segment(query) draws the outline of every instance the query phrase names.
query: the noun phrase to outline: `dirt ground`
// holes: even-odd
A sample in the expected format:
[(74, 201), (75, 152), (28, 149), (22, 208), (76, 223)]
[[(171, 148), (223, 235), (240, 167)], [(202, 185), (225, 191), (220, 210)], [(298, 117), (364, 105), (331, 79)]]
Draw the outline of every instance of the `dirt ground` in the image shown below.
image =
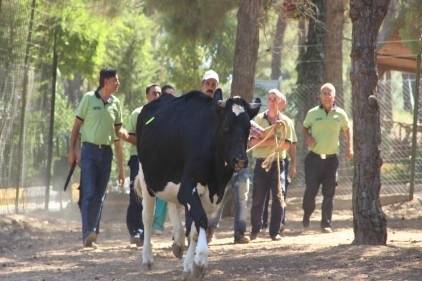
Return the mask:
[[(310, 230), (305, 233), (301, 232), (301, 209), (293, 204), (288, 205), (288, 224), (281, 241), (272, 242), (267, 233), (262, 233), (257, 239), (248, 244), (242, 245), (233, 244), (232, 229), (233, 217), (224, 217), (214, 240), (210, 245), (209, 267), (203, 280), (400, 280), (422, 280), (422, 194), (416, 194), (413, 201), (388, 205), (383, 207), (388, 219), (388, 239), (387, 246), (357, 246), (351, 245), (354, 238), (352, 223), (352, 211), (335, 209), (333, 218), (335, 231), (329, 234), (320, 233), (318, 221), (321, 213), (317, 211), (312, 218)], [(29, 214), (0, 216), (0, 280), (181, 280), (182, 272), (182, 261), (173, 257), (171, 249), (171, 226), (167, 224), (166, 233), (153, 238), (155, 261), (152, 271), (145, 269), (140, 262), (141, 248), (130, 246), (125, 221), (125, 211), (127, 195), (121, 198), (106, 198), (97, 249), (83, 249), (81, 240), (79, 211), (74, 203), (61, 212), (36, 212)]]

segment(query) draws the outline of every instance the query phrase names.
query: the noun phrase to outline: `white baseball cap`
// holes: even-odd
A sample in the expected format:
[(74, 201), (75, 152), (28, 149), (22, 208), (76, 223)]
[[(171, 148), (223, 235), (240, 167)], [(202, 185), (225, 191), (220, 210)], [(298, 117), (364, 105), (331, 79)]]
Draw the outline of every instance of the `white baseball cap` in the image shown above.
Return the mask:
[(217, 73), (213, 70), (210, 70), (206, 71), (203, 77), (202, 81), (210, 79), (215, 79), (219, 84), (219, 77)]

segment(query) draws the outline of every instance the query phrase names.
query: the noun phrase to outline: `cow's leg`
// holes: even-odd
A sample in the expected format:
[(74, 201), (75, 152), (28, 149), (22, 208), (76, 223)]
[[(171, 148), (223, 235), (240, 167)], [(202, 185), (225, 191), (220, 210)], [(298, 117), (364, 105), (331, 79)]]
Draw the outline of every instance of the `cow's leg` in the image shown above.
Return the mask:
[(183, 280), (191, 280), (191, 274), (193, 271), (193, 264), (195, 255), (195, 251), (197, 246), (197, 241), (198, 235), (195, 227), (191, 227), (191, 230), (189, 234), (189, 244), (186, 255), (184, 261)]
[(142, 253), (142, 264), (147, 266), (149, 270), (152, 268), (153, 262), (152, 246), (151, 239), (153, 218), (154, 214), (155, 202), (155, 198), (150, 195), (147, 189), (143, 174), (142, 167), (140, 167), (139, 171), (139, 175), (138, 177), (140, 181), (142, 189), (142, 193), (143, 197), (142, 200), (143, 208), (142, 215), (144, 227), (144, 243)]
[[(204, 276), (208, 263), (208, 256), (209, 252), (207, 242), (206, 230), (208, 227), (208, 219), (200, 199), (196, 187), (188, 188), (191, 186), (195, 186), (191, 183), (182, 181), (177, 198), (181, 204), (185, 205), (188, 210), (190, 215), (195, 223), (195, 227), (191, 227), (190, 236), (190, 243), (184, 263), (184, 277), (189, 272), (191, 272), (191, 279), (196, 280), (200, 279)], [(197, 243), (194, 238), (197, 234), (199, 230), (198, 244), (201, 246), (196, 247)]]
[[(194, 228), (191, 227), (190, 236), (190, 243), (184, 263), (184, 278), (189, 271), (191, 274), (191, 279), (195, 280), (200, 279), (204, 276), (208, 263), (208, 257), (209, 251), (206, 236), (206, 230), (208, 226), (208, 219), (197, 192), (196, 188), (191, 189), (181, 186), (178, 196), (178, 201), (186, 206), (195, 224)], [(199, 229), (199, 237), (196, 237)], [(189, 187), (193, 185), (185, 185)], [(196, 246), (198, 240), (198, 248)]]
[(198, 238), (198, 243), (196, 249), (193, 266), (192, 275), (194, 279), (194, 280), (201, 279), (205, 276), (206, 269), (208, 266), (208, 259), (209, 251), (206, 234), (206, 230), (201, 227), (200, 230)]
[(181, 209), (182, 211), (181, 205), (177, 205), (174, 203), (168, 202), (168, 215), (172, 224), (173, 228), (173, 243), (172, 247), (173, 253), (178, 259), (182, 258), (185, 246), (185, 239), (183, 226), (181, 220)]
[(186, 186), (191, 186), (193, 185), (183, 184), (182, 182), (179, 192), (177, 196), (178, 201), (186, 207), (195, 225), (197, 232), (198, 232), (200, 227), (207, 229), (208, 227), (208, 220), (207, 215), (203, 207), (199, 196), (197, 192), (196, 187), (190, 188), (186, 188)]

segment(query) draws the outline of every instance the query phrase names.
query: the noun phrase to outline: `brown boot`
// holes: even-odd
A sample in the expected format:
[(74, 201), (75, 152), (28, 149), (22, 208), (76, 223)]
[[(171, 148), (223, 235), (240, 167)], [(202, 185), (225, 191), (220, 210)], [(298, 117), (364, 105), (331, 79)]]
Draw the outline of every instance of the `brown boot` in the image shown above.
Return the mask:
[(234, 244), (246, 244), (250, 242), (250, 240), (246, 235), (245, 237), (244, 233), (235, 233), (234, 238)]

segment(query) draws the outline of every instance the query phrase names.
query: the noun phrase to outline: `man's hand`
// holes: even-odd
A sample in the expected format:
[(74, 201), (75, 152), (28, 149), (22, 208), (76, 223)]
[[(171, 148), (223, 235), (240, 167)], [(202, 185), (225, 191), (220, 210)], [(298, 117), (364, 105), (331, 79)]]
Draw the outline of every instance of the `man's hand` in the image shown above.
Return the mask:
[(293, 165), (289, 167), (289, 175), (290, 179), (293, 179), (296, 175), (296, 167), (297, 166)]
[(250, 122), (251, 126), (250, 135), (251, 138), (261, 139), (262, 135), (264, 131), (264, 129), (254, 121), (252, 119)]
[(129, 137), (128, 131), (126, 129), (122, 128), (120, 128), (119, 133), (119, 138), (123, 139), (123, 140), (127, 141)]
[(119, 185), (121, 188), (122, 189), (124, 188), (125, 180), (125, 175), (124, 171), (120, 170), (119, 173), (118, 177), (119, 179)]
[(310, 148), (314, 147), (316, 143), (315, 144), (315, 140), (311, 137), (310, 137), (306, 139), (307, 146)]

